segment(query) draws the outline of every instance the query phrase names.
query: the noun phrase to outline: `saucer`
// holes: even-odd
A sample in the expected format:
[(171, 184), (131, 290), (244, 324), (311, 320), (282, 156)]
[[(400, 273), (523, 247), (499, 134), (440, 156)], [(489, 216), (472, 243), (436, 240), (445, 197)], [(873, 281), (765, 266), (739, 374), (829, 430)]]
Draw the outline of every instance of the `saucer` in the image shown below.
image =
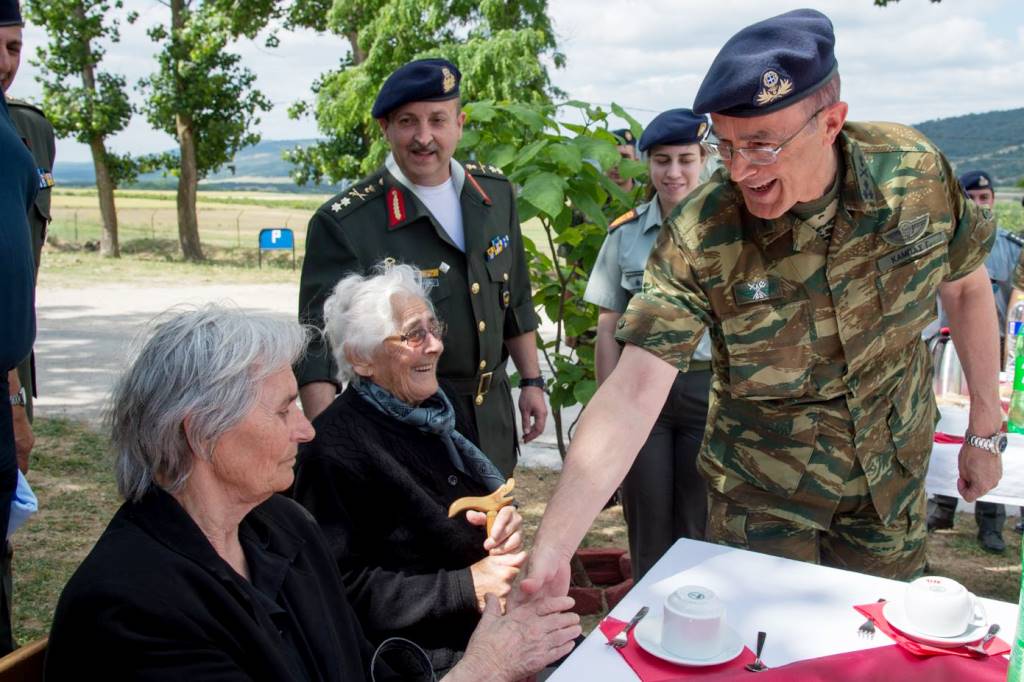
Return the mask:
[(738, 635), (732, 628), (725, 626), (723, 636), (724, 643), (721, 651), (709, 658), (693, 658), (681, 656), (670, 652), (661, 647), (662, 617), (650, 614), (633, 629), (634, 639), (639, 647), (648, 653), (663, 660), (683, 666), (709, 666), (718, 665), (732, 660), (743, 652), (744, 646)]
[(887, 601), (883, 607), (883, 614), (890, 625), (912, 639), (924, 643), (940, 647), (953, 647), (976, 642), (986, 635), (989, 624), (986, 619), (982, 622), (970, 624), (964, 632), (956, 636), (944, 637), (924, 633), (910, 623), (905, 613), (902, 603)]

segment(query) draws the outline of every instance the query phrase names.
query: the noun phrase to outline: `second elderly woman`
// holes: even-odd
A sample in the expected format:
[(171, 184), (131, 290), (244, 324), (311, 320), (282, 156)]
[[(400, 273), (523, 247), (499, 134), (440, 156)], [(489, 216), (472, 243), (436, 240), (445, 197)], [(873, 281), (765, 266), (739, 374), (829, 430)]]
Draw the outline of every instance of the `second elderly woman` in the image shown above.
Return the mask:
[(486, 495), (505, 482), (499, 471), (474, 444), (454, 429), (455, 419), (451, 402), (439, 388), (436, 369), (443, 347), (444, 327), (435, 314), (419, 271), (407, 265), (382, 264), (372, 276), (350, 275), (340, 281), (325, 304), (325, 329), (339, 369), (339, 382), (349, 383), (347, 388), (314, 422), (318, 437), (300, 448), (293, 496), (315, 516), (330, 543), (352, 603), (369, 638), (376, 644), (394, 635), (412, 639), (429, 650), (435, 670), (445, 670), (459, 659), (482, 612), (485, 592), (506, 597), (523, 561), (521, 518), (511, 506), (501, 510), (488, 538), (483, 514), (470, 511), (470, 517), (447, 518), (447, 508), (457, 497)]
[[(696, 464), (706, 421), (711, 376), (709, 339), (706, 334), (695, 354), (690, 371), (678, 375), (655, 426), (622, 485), (623, 510), (626, 518), (634, 579), (639, 580), (679, 537), (703, 539), (707, 514), (707, 491)], [(584, 298), (599, 307), (595, 361), (598, 384), (602, 383), (616, 366), (621, 349), (615, 338), (616, 325), (631, 297), (641, 289), (645, 266), (663, 220), (697, 185), (707, 155), (700, 143), (707, 129), (706, 120), (687, 109), (672, 109), (656, 116), (640, 137), (639, 150), (647, 153), (649, 174), (653, 196), (612, 223), (589, 280)]]

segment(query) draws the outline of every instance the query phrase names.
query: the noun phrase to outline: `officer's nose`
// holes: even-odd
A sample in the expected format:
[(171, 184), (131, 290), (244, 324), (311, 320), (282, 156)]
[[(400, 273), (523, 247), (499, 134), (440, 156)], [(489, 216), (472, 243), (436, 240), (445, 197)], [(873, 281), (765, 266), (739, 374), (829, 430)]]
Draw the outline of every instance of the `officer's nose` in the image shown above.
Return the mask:
[(424, 121), (417, 124), (414, 134), (414, 140), (419, 144), (425, 146), (429, 145), (432, 140), (432, 135), (428, 122)]
[(732, 180), (738, 183), (754, 175), (757, 171), (757, 167), (745, 159), (741, 154), (734, 152), (730, 160), (724, 162), (728, 169)]

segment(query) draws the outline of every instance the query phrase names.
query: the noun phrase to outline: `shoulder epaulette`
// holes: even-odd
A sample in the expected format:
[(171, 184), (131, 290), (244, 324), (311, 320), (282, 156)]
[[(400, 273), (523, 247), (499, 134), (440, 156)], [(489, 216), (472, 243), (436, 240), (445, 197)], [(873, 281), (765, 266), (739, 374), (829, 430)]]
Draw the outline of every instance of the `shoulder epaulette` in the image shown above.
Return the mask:
[(636, 209), (634, 208), (612, 221), (609, 226), (608, 230), (610, 233), (622, 225), (635, 219), (639, 215)]
[(481, 176), (499, 179), (508, 181), (499, 167), (478, 162), (472, 161), (462, 165), (467, 172), (477, 176)]
[(10, 98), (7, 101), (8, 106), (32, 110), (45, 118), (46, 116), (45, 112), (38, 106), (30, 102), (18, 99)]
[(1003, 232), (1008, 239), (1015, 244), (1024, 248), (1024, 237), (1016, 233), (1008, 231)]
[(369, 177), (354, 183), (323, 205), (333, 215), (337, 217), (344, 216), (377, 197), (383, 197), (384, 171), (382, 170)]

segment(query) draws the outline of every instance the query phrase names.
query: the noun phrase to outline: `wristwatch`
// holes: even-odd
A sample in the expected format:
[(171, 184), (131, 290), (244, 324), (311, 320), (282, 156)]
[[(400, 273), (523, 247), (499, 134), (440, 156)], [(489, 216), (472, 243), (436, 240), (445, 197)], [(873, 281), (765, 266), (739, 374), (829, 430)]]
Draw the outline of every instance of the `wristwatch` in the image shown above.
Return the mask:
[(987, 437), (981, 437), (969, 432), (965, 435), (965, 443), (974, 447), (985, 450), (997, 455), (1003, 453), (1007, 447), (1007, 437), (1005, 433), (997, 433)]
[(24, 386), (19, 388), (18, 392), (9, 396), (11, 406), (27, 406), (27, 394)]
[(521, 377), (517, 386), (521, 389), (527, 387), (535, 387), (543, 389), (545, 388), (545, 382), (542, 377), (528, 378), (523, 378)]

